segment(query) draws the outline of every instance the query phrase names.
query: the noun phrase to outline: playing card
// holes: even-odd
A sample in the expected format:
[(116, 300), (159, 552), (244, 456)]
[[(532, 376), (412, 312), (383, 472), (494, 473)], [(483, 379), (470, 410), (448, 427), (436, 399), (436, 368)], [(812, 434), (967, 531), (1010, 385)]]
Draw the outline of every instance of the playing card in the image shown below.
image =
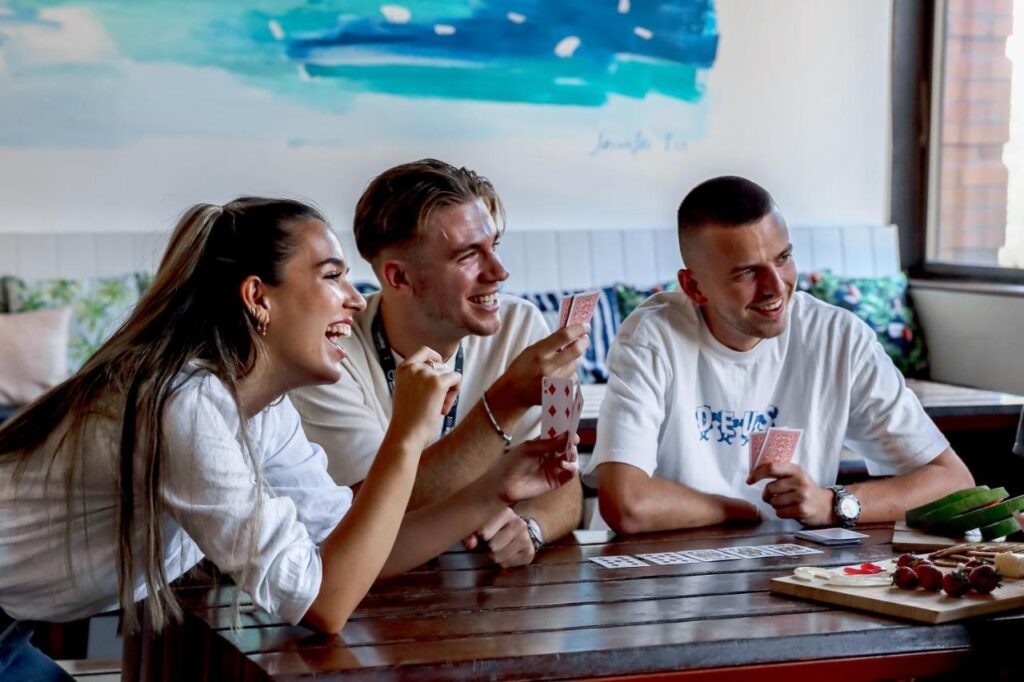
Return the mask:
[(719, 561), (728, 560), (735, 560), (741, 557), (725, 553), (716, 549), (702, 549), (700, 550), (692, 550), (681, 553), (686, 556), (701, 562)]
[(825, 553), (821, 550), (800, 545), (799, 544), (777, 544), (764, 546), (764, 548), (773, 550), (784, 556), (791, 556), (809, 554)]
[(563, 329), (566, 325), (569, 317), (569, 313), (574, 297), (571, 295), (562, 298), (560, 304), (558, 329)]
[(588, 323), (593, 316), (601, 293), (597, 291), (591, 291), (575, 295), (570, 306), (566, 326)]
[(768, 431), (754, 468), (770, 463), (787, 462), (791, 461), (795, 453), (802, 434), (802, 429), (796, 429), (772, 427)]
[(570, 439), (567, 443), (565, 453), (567, 456), (572, 450), (572, 436), (576, 435), (581, 418), (584, 402), (582, 389), (577, 385), (575, 388), (575, 395), (573, 399), (569, 421), (567, 430), (570, 435)]
[(750, 435), (750, 450), (749, 454), (750, 458), (750, 467), (752, 471), (760, 455), (761, 450), (767, 434), (764, 432), (755, 432)]
[(719, 548), (722, 552), (735, 555), (740, 558), (751, 559), (783, 556), (781, 553), (766, 546), (741, 546), (737, 547), (725, 547)]
[(860, 533), (844, 528), (825, 528), (812, 530), (805, 529), (795, 533), (795, 537), (826, 545), (857, 544), (861, 542), (862, 538), (869, 537), (867, 534)]
[(698, 563), (695, 559), (688, 557), (683, 554), (676, 552), (665, 552), (661, 553), (640, 554), (636, 557), (657, 565), (674, 565), (679, 564)]
[(573, 415), (573, 403), (577, 389), (574, 380), (569, 378), (542, 377), (541, 423), (541, 435), (545, 438), (553, 438), (568, 431), (570, 427), (570, 421)]
[(607, 568), (611, 568), (616, 569), (620, 568), (641, 567), (649, 566), (650, 565), (632, 556), (626, 555), (618, 556), (606, 556), (590, 557), (589, 560)]

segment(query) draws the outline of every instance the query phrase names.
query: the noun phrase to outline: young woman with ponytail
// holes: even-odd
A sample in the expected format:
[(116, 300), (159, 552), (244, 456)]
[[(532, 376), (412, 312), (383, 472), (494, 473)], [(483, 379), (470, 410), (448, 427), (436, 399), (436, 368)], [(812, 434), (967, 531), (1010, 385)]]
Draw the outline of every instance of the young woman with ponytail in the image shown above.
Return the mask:
[(379, 453), (358, 497), (329, 479), (323, 450), (307, 441), (285, 392), (300, 386), (338, 381), (343, 353), (332, 339), (350, 333), (351, 316), (366, 304), (346, 279), (347, 269), (339, 243), (317, 210), (295, 201), (243, 198), (223, 206), (197, 205), (176, 226), (154, 281), (124, 325), (74, 376), (51, 390), (0, 427), (0, 679), (70, 679), (28, 642), (29, 621), (67, 621), (122, 607), (126, 629), (136, 628), (134, 603), (146, 599), (146, 614), (156, 629), (182, 613), (168, 585), (206, 557), (234, 579), (259, 606), (284, 619), (323, 632), (338, 632), (376, 578), (403, 572), (435, 556), (512, 503), (553, 489), (574, 476), (574, 464), (559, 455), (565, 439), (528, 442), (511, 452), (474, 483), (441, 502), (405, 515), (420, 456), (458, 392), (459, 375), (445, 371), (439, 355), (424, 347), (398, 366), (392, 421)]

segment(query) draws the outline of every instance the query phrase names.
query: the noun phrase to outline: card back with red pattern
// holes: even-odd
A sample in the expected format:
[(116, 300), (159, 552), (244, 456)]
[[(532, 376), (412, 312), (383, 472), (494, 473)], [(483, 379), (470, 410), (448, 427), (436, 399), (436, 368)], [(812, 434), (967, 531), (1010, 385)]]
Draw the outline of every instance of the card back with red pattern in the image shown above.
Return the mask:
[(792, 461), (802, 434), (802, 429), (772, 427), (768, 431), (754, 468), (770, 463), (787, 462)]
[(594, 315), (600, 295), (598, 291), (585, 292), (574, 296), (570, 307), (566, 326), (570, 326), (588, 323)]

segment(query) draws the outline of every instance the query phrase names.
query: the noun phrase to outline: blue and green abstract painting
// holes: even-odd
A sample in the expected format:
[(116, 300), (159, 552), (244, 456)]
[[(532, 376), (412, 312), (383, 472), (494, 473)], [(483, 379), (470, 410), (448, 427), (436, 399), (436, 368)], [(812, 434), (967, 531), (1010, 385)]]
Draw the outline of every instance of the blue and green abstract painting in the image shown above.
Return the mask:
[[(601, 107), (613, 96), (641, 99), (655, 93), (682, 102), (697, 102), (704, 92), (701, 72), (714, 65), (719, 37), (712, 0), (398, 0), (391, 4), (364, 0), (269, 0), (242, 2), (227, 0), (15, 0), (0, 3), (0, 56), (5, 44), (13, 47), (0, 66), (9, 80), (26, 85), (8, 94), (34, 96), (49, 85), (109, 78), (119, 59), (138, 65), (178, 65), (223, 71), (239, 82), (273, 96), (330, 111), (346, 111), (358, 95), (370, 93), (401, 97), (543, 105)], [(19, 38), (36, 35), (35, 50), (18, 51)], [(108, 59), (80, 58), (91, 47), (101, 49)], [(88, 30), (60, 25), (88, 19)], [(50, 32), (52, 54), (38, 54)]]
[(0, 229), (52, 228), (131, 229), (169, 218), (188, 203), (255, 193), (298, 196), (315, 200), (345, 221), (367, 180), (391, 165), (429, 155), (473, 168), (497, 181), (517, 220), (533, 229), (612, 229), (628, 225), (660, 228), (675, 212), (678, 179), (692, 170), (690, 152), (708, 139), (722, 87), (714, 78), (720, 50), (719, 14), (712, 0), (0, 0)]

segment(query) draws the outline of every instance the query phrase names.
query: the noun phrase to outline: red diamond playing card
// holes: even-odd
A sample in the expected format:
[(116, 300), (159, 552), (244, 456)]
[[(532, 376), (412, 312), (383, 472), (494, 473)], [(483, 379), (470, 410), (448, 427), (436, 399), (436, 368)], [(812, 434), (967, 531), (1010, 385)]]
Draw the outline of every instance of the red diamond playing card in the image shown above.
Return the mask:
[(544, 377), (542, 383), (541, 420), (541, 436), (545, 438), (552, 438), (569, 430), (569, 423), (572, 413), (573, 398), (575, 390), (575, 382), (571, 379), (565, 379), (550, 377)]

